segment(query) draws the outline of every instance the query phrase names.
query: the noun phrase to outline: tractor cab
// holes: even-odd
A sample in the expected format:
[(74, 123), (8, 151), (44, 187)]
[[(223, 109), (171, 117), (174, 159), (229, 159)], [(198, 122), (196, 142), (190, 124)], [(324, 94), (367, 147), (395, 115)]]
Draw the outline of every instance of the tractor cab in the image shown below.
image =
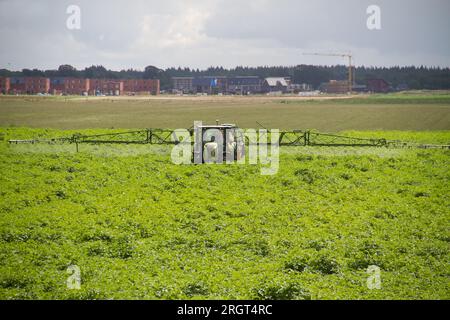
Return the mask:
[(208, 125), (198, 124), (194, 125), (194, 144), (193, 157), (194, 163), (222, 163), (226, 161), (228, 163), (243, 159), (245, 155), (245, 140), (243, 131), (233, 124), (220, 124), (218, 122), (214, 125)]

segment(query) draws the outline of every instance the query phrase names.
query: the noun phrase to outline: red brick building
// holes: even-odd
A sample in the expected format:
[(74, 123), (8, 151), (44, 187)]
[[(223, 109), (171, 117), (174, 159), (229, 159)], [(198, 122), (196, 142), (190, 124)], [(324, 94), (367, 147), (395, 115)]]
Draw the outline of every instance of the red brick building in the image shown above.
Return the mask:
[(344, 94), (350, 91), (348, 81), (344, 80), (331, 80), (327, 83), (322, 84), (322, 91), (327, 93), (334, 94)]
[(30, 94), (49, 93), (55, 95), (67, 94), (70, 95), (111, 95), (116, 96), (126, 94), (149, 94), (158, 95), (160, 91), (160, 81), (151, 79), (129, 79), (125, 80), (105, 79), (92, 79), (59, 77), (50, 79), (43, 77), (0, 77), (0, 93), (19, 94)]
[(8, 77), (0, 77), (0, 94), (7, 94), (10, 90), (10, 78)]
[(26, 94), (25, 79), (24, 77), (11, 77), (10, 80), (10, 88), (9, 93), (14, 94)]
[(152, 79), (125, 79), (127, 80), (122, 80), (124, 84), (123, 86), (124, 94), (147, 94), (158, 95), (160, 91), (160, 82), (157, 78), (156, 80)]
[(52, 78), (50, 82), (50, 94), (55, 95), (60, 95), (64, 93), (65, 89), (65, 78)]
[(386, 93), (390, 91), (390, 85), (383, 79), (370, 79), (368, 80), (367, 81), (367, 87), (368, 91), (378, 93)]
[(49, 93), (50, 89), (50, 80), (49, 78), (41, 77), (26, 77), (24, 78), (25, 88), (25, 93), (29, 94), (48, 93)]
[(66, 94), (71, 95), (83, 95), (89, 93), (89, 88), (90, 80), (82, 78), (52, 78), (50, 85), (50, 93), (54, 95)]
[(75, 95), (81, 95), (88, 94), (90, 87), (90, 79), (70, 78), (66, 78), (64, 82), (65, 86), (65, 90), (64, 88), (66, 94)]
[(124, 85), (123, 81), (119, 80), (103, 79), (89, 79), (89, 95), (113, 95), (115, 96), (122, 95), (124, 90)]

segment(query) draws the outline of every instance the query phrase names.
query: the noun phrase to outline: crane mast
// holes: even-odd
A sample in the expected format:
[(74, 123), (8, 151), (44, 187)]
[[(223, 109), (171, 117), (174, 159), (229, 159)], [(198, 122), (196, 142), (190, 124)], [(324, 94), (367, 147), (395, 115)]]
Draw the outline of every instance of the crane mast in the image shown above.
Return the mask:
[(353, 55), (349, 53), (303, 53), (303, 55), (325, 56), (332, 56), (339, 57), (348, 58), (348, 80), (349, 92), (351, 93), (353, 90), (353, 85), (352, 87), (353, 81), (353, 68), (352, 63)]

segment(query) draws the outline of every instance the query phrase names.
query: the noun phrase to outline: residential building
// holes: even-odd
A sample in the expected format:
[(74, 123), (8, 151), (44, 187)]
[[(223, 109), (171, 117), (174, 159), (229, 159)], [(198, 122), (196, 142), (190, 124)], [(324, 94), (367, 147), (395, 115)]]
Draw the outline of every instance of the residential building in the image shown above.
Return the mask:
[(290, 84), (290, 80), (286, 78), (282, 77), (270, 77), (265, 79), (263, 83), (263, 91), (266, 92), (279, 92), (286, 93), (289, 85)]
[(61, 77), (57, 77), (59, 78), (52, 78), (50, 81), (50, 94), (55, 95), (60, 95), (64, 93), (65, 91), (65, 78)]
[(193, 81), (194, 77), (174, 77), (172, 78), (173, 84), (173, 88), (175, 92), (186, 93), (192, 93), (194, 92), (193, 87)]
[(74, 95), (87, 95), (89, 91), (90, 85), (90, 79), (78, 78), (66, 78), (65, 81), (65, 94)]
[(10, 80), (10, 89), (9, 93), (14, 94), (26, 94), (25, 79), (24, 77), (11, 77)]
[(301, 92), (312, 91), (313, 87), (309, 84), (304, 83), (300, 84), (295, 84), (291, 83), (288, 85), (287, 92), (292, 93), (297, 93)]
[(157, 79), (129, 79), (125, 80), (107, 79), (90, 79), (80, 78), (56, 77), (51, 79), (42, 77), (0, 77), (0, 92), (15, 94), (30, 94), (49, 93), (55, 95), (113, 95), (134, 94), (152, 94), (156, 95), (160, 93), (160, 81)]
[(132, 95), (139, 94), (137, 95), (147, 94), (158, 95), (160, 92), (160, 80), (156, 79), (127, 79), (123, 81), (123, 88), (124, 94)]
[(368, 91), (378, 93), (386, 93), (390, 91), (390, 85), (383, 79), (368, 79), (367, 82), (367, 87)]
[(227, 79), (227, 92), (232, 94), (236, 94), (245, 95), (250, 94), (261, 93), (262, 89), (262, 84), (260, 79), (256, 76), (240, 76)]
[(367, 92), (367, 87), (366, 85), (354, 84), (352, 86), (352, 91), (358, 93), (363, 93)]
[(8, 77), (0, 77), (0, 94), (5, 94), (9, 93), (10, 89), (10, 78)]
[(118, 96), (123, 94), (124, 83), (120, 80), (106, 79), (90, 79), (89, 84), (89, 95), (103, 95)]
[(205, 93), (209, 94), (226, 93), (227, 91), (227, 81), (226, 77), (205, 76), (203, 77), (194, 78), (192, 82), (193, 88), (193, 93)]
[(348, 81), (344, 80), (331, 80), (327, 83), (325, 83), (321, 85), (321, 91), (332, 94), (343, 94), (349, 92), (349, 86)]
[(90, 80), (82, 78), (66, 78), (61, 77), (57, 78), (52, 78), (50, 82), (50, 93), (54, 95), (59, 95), (63, 94), (68, 95), (84, 95), (88, 93), (89, 89)]
[(41, 77), (25, 77), (24, 79), (25, 89), (25, 93), (30, 94), (34, 94), (43, 93), (41, 94), (49, 93), (50, 89), (50, 80), (49, 78)]

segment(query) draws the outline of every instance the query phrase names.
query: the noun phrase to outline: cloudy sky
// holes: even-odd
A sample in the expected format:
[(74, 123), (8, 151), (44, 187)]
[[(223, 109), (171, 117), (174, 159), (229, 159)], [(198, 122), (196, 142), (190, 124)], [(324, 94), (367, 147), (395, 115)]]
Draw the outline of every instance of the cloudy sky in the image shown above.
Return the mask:
[[(56, 69), (60, 64), (70, 64), (81, 69), (87, 66), (101, 64), (108, 68), (119, 70), (129, 68), (142, 69), (149, 64), (163, 68), (183, 66), (198, 68), (213, 66), (233, 67), (239, 65), (251, 65), (344, 64), (345, 60), (338, 57), (318, 57), (301, 55), (305, 52), (353, 52), (356, 65), (407, 65), (450, 66), (450, 0), (224, 0), (95, 0), (0, 0), (0, 67), (16, 70), (24, 68)], [(381, 30), (368, 30), (366, 22), (369, 16), (366, 12), (368, 5), (378, 5), (381, 10)], [(67, 28), (67, 21), (71, 15), (66, 12), (69, 5), (77, 5), (80, 9), (81, 28), (73, 30)]]

